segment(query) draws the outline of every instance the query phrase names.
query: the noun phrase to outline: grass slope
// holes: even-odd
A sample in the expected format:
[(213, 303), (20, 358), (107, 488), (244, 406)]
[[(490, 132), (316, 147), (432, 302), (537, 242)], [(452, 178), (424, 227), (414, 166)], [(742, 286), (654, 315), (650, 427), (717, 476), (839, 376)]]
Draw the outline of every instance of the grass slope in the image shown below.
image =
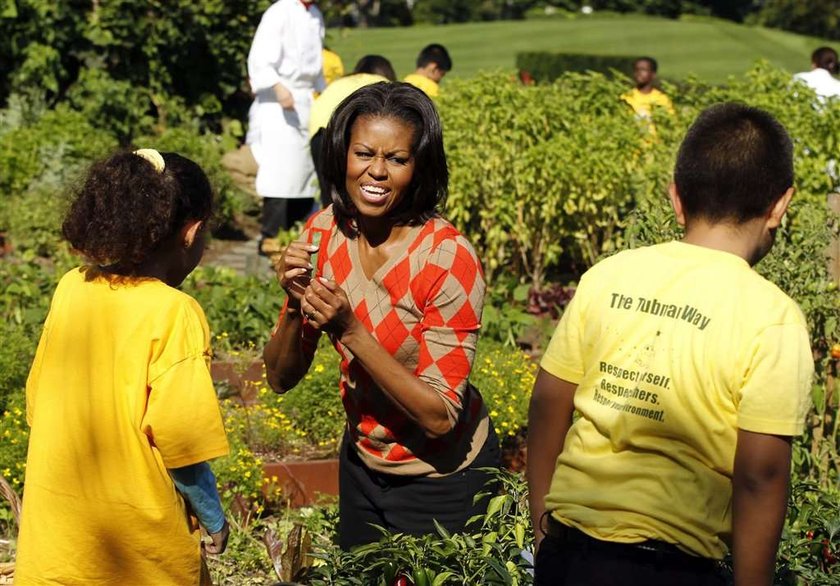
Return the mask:
[(348, 71), (363, 54), (378, 53), (390, 58), (400, 77), (412, 71), (416, 52), (430, 42), (442, 43), (449, 49), (454, 61), (453, 76), (470, 76), (481, 70), (514, 67), (516, 54), (523, 51), (540, 50), (612, 55), (652, 55), (660, 61), (660, 76), (678, 80), (692, 73), (710, 82), (722, 82), (728, 75), (742, 73), (761, 57), (793, 72), (808, 69), (811, 51), (824, 42), (813, 38), (760, 27), (750, 27), (710, 18), (695, 18), (672, 20), (642, 16), (593, 15), (570, 18), (542, 18), (530, 20), (400, 28), (329, 30), (327, 43), (340, 54)]

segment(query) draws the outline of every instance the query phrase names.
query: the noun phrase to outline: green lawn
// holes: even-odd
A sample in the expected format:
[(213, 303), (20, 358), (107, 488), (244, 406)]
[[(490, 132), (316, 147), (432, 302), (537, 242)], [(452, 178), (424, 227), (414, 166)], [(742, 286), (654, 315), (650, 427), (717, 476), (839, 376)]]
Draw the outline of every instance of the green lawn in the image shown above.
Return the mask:
[(453, 76), (470, 76), (481, 70), (514, 67), (517, 52), (532, 50), (558, 51), (614, 55), (650, 55), (659, 59), (661, 76), (677, 80), (693, 73), (710, 82), (722, 82), (728, 75), (742, 73), (761, 57), (793, 72), (808, 69), (810, 52), (825, 41), (780, 31), (739, 25), (726, 21), (704, 18), (694, 18), (678, 21), (642, 16), (593, 15), (589, 17), (563, 18), (540, 18), (531, 20), (383, 29), (330, 29), (327, 43), (342, 56), (346, 69), (350, 70), (363, 54), (378, 53), (390, 58), (400, 77), (412, 71), (416, 53), (426, 44), (433, 42), (443, 43), (449, 50), (454, 61)]

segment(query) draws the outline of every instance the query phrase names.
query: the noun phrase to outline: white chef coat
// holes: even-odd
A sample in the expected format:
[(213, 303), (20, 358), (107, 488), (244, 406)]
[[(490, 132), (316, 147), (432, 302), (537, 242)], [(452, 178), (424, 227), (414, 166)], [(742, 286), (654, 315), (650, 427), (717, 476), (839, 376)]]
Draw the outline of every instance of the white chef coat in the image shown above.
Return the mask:
[(793, 79), (806, 83), (822, 99), (838, 96), (840, 96), (840, 82), (832, 76), (830, 72), (822, 68), (816, 68), (810, 71), (795, 74)]
[[(259, 166), (256, 178), (256, 192), (263, 197), (302, 198), (315, 196), (314, 168), (308, 145), (308, 119), (314, 92), (325, 88), (322, 70), (322, 44), (325, 32), (323, 17), (314, 3), (307, 9), (300, 0), (279, 0), (268, 8), (263, 15), (254, 37), (248, 57), (248, 73), (255, 98), (249, 113), (249, 131), (246, 139)], [(295, 108), (287, 111), (279, 105), (272, 87), (279, 82), (293, 94)]]

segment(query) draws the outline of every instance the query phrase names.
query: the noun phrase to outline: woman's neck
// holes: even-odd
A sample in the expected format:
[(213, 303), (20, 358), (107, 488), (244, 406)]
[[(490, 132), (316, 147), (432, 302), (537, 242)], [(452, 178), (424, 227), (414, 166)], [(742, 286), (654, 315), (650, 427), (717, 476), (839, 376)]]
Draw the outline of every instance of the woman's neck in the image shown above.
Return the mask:
[(372, 247), (378, 247), (382, 245), (394, 244), (402, 240), (407, 234), (410, 227), (405, 225), (397, 224), (390, 218), (380, 218), (372, 219), (359, 218), (357, 221), (359, 235)]

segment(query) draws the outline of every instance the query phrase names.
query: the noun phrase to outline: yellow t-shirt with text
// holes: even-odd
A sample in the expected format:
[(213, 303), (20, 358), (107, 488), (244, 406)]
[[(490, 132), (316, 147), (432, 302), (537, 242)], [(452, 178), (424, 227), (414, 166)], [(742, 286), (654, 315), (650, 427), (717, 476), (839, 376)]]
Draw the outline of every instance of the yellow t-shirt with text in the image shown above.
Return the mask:
[(752, 270), (746, 261), (732, 254), (679, 242), (673, 242), (619, 253), (597, 264), (583, 276), (576, 294), (564, 314), (540, 364), (550, 374), (578, 385), (573, 403), (581, 416), (572, 424), (557, 462), (546, 506), (555, 519), (602, 540), (630, 543), (653, 539), (671, 543), (694, 555), (719, 559), (725, 556), (731, 536), (731, 483), (738, 428), (757, 433), (793, 436), (802, 432), (809, 405), (813, 363), (804, 316), (795, 303), (778, 288)]
[(122, 584), (158, 586), (200, 584), (201, 565), (199, 536), (190, 529), (184, 503), (167, 471), (228, 454), (228, 445), (209, 369), (209, 329), (199, 304), (189, 296), (153, 278), (118, 284), (74, 268), (63, 277), (56, 289), (27, 384), (27, 420), (31, 428), (15, 577), (15, 584)]
[(440, 92), (438, 83), (422, 75), (413, 73), (408, 75), (404, 78), (404, 82), (411, 84), (420, 89), (431, 98), (435, 98), (438, 97)]

